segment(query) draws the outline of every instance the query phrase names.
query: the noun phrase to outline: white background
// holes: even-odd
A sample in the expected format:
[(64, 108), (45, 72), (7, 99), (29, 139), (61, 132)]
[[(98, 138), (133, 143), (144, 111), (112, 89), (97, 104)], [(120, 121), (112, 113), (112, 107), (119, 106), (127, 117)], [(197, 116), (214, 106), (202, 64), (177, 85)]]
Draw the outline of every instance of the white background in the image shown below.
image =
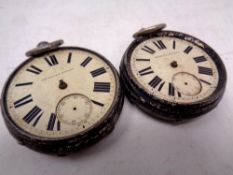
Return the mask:
[(61, 38), (65, 40), (65, 45), (80, 46), (94, 50), (106, 56), (114, 65), (118, 69), (121, 58), (125, 50), (133, 39), (131, 35), (140, 28), (163, 22), (167, 23), (167, 29), (185, 32), (193, 35), (205, 41), (219, 53), (225, 63), (228, 73), (228, 82), (225, 94), (220, 104), (212, 111), (202, 117), (181, 125), (172, 125), (155, 120), (140, 111), (126, 100), (120, 119), (113, 133), (97, 144), (83, 151), (64, 157), (51, 156), (35, 152), (18, 144), (8, 132), (1, 116), (0, 121), (0, 174), (5, 175), (68, 175), (72, 174), (77, 175), (107, 174), (116, 175), (126, 174), (131, 175), (204, 175), (233, 175), (233, 90), (232, 70), (233, 66), (233, 0), (195, 0), (191, 1), (183, 0), (147, 0), (91, 1), (58, 0), (54, 1), (44, 0), (38, 1), (14, 0), (16, 1), (1, 0), (0, 5), (0, 83), (1, 89), (8, 76), (18, 64), (26, 59), (24, 52), (35, 46), (39, 41), (44, 40), (50, 41)]

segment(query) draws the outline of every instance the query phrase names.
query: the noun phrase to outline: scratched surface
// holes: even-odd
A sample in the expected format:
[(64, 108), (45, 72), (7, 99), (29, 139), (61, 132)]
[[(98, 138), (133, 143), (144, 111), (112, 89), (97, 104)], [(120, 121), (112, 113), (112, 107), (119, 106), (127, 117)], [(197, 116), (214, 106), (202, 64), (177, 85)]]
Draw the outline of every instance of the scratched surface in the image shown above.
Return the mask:
[(206, 42), (220, 54), (226, 66), (228, 74), (228, 82), (225, 94), (220, 104), (212, 111), (202, 117), (184, 124), (172, 125), (160, 122), (147, 116), (132, 105), (126, 100), (122, 114), (114, 132), (108, 137), (92, 147), (67, 157), (56, 157), (38, 153), (21, 146), (10, 136), (1, 117), (0, 122), (0, 170), (5, 175), (21, 174), (26, 175), (59, 175), (106, 174), (117, 175), (121, 174), (134, 175), (151, 174), (182, 175), (233, 175), (233, 109), (232, 105), (233, 99), (233, 81), (232, 77), (233, 71), (233, 39), (232, 35), (233, 27), (233, 0), (196, 0), (190, 1), (182, 0), (146, 0), (138, 1), (134, 0), (104, 1), (87, 1), (63, 0), (49, 1), (45, 0), (37, 1), (22, 0), (18, 1), (1, 0), (0, 7), (0, 71), (0, 88), (2, 89), (5, 81), (14, 68), (25, 59), (24, 53), (42, 40), (50, 41), (61, 38), (65, 40), (66, 45), (87, 47), (104, 55), (118, 68), (124, 51), (132, 40), (132, 34), (142, 27), (164, 22), (168, 25), (167, 29), (185, 32), (195, 36)]

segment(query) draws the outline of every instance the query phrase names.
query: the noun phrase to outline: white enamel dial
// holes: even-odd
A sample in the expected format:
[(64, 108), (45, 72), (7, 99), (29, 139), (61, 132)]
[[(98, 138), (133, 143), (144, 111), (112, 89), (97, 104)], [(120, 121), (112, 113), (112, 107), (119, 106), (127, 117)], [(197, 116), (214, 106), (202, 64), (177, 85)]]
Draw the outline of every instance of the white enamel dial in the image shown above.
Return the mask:
[(196, 45), (188, 41), (173, 37), (156, 37), (144, 41), (137, 45), (131, 54), (130, 63), (131, 72), (138, 83), (150, 94), (157, 98), (176, 103), (184, 104), (201, 101), (212, 94), (216, 88), (219, 80), (218, 70), (212, 58), (202, 49)]
[(10, 82), (7, 89), (6, 94), (7, 110), (13, 121), (19, 127), (24, 130), (33, 135), (48, 138), (62, 138), (72, 136), (84, 132), (103, 120), (106, 113), (108, 113), (113, 103), (113, 101), (116, 95), (116, 79), (113, 71), (109, 65), (99, 56), (89, 51), (76, 48), (62, 48), (58, 50), (50, 52), (39, 57), (32, 59), (22, 66), (20, 68), (13, 77)]

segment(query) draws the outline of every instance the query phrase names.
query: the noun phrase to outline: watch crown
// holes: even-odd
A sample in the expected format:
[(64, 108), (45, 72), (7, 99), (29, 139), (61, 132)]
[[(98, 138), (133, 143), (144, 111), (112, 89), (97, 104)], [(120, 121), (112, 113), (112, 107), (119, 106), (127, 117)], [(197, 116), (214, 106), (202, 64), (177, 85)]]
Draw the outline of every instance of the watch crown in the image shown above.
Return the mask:
[(166, 24), (164, 23), (159, 23), (161, 24), (154, 25), (146, 28), (142, 28), (137, 32), (133, 34), (133, 37), (136, 38), (140, 36), (143, 36), (155, 33), (165, 28), (166, 26)]
[(37, 45), (37, 47), (30, 50), (26, 52), (26, 56), (30, 57), (32, 56), (36, 56), (48, 51), (53, 50), (57, 48), (65, 42), (61, 39), (60, 40), (56, 40), (52, 42), (42, 41)]

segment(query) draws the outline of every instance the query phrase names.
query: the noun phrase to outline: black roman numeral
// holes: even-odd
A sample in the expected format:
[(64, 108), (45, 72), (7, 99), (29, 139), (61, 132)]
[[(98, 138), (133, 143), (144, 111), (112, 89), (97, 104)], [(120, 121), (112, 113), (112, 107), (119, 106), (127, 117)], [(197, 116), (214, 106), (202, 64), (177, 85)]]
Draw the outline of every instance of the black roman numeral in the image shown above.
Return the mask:
[[(55, 123), (57, 123), (56, 125), (58, 125), (56, 127), (57, 131), (61, 130), (60, 121), (58, 120), (57, 119), (56, 114), (52, 113), (51, 113), (47, 128), (47, 130), (52, 131), (54, 130)], [(55, 121), (57, 120), (57, 122)]]
[(37, 106), (35, 106), (24, 116), (23, 120), (29, 124), (29, 123), (35, 119), (34, 124), (33, 122), (33, 126), (37, 126), (36, 125), (41, 117), (43, 113), (43, 112), (41, 113), (42, 110)]
[(105, 105), (101, 103), (94, 100), (91, 100), (93, 103), (99, 106), (103, 107)]
[(71, 63), (72, 55), (71, 51), (68, 56), (67, 63)]
[(158, 89), (158, 91), (161, 91), (165, 83), (164, 81), (163, 83), (161, 83)]
[(154, 52), (156, 51), (147, 46), (145, 46), (142, 48), (140, 49), (148, 53), (152, 54), (156, 53)]
[(28, 103), (32, 102), (33, 100), (31, 94), (28, 95), (14, 102), (14, 107), (17, 108)]
[(198, 56), (200, 57), (195, 57), (193, 58), (196, 63), (208, 61), (207, 60), (204, 56)]
[(106, 71), (104, 67), (100, 67), (102, 68), (99, 68), (90, 72), (92, 75), (92, 77), (95, 77), (100, 75), (106, 73)]
[(173, 48), (175, 51), (176, 47), (176, 42), (177, 41), (173, 40)]
[(201, 74), (203, 74), (211, 76), (213, 75), (213, 72), (211, 68), (204, 67), (200, 66), (198, 66), (198, 72)]
[(187, 54), (189, 54), (189, 53), (193, 48), (190, 46), (189, 46), (183, 51)]
[(157, 42), (153, 42), (155, 45), (159, 50), (166, 49), (166, 47), (162, 41), (163, 40), (158, 40)]
[(91, 57), (87, 57), (80, 65), (84, 67), (93, 59)]
[(148, 67), (139, 71), (139, 74), (142, 76), (153, 73), (155, 72), (151, 69), (151, 66)]
[(155, 88), (162, 80), (160, 77), (156, 76), (148, 83), (151, 87)]
[(30, 68), (26, 69), (26, 71), (36, 74), (39, 74), (43, 71), (37, 67), (33, 65), (31, 65)]
[(168, 94), (170, 96), (175, 96), (175, 89), (173, 85), (171, 84), (173, 83), (169, 83)]
[(96, 92), (110, 92), (110, 83), (108, 82), (94, 82), (94, 87), (93, 91)]
[(178, 97), (182, 97), (180, 92), (176, 92), (178, 93)]
[(136, 61), (150, 61), (150, 59), (136, 59)]
[(47, 57), (44, 58), (45, 60), (49, 65), (49, 66), (53, 66), (58, 64), (57, 57), (56, 59), (55, 55), (51, 55), (51, 57), (50, 55), (48, 59)]
[(26, 86), (31, 85), (34, 83), (32, 82), (27, 82), (25, 83), (19, 83), (14, 85), (17, 87), (22, 86)]

